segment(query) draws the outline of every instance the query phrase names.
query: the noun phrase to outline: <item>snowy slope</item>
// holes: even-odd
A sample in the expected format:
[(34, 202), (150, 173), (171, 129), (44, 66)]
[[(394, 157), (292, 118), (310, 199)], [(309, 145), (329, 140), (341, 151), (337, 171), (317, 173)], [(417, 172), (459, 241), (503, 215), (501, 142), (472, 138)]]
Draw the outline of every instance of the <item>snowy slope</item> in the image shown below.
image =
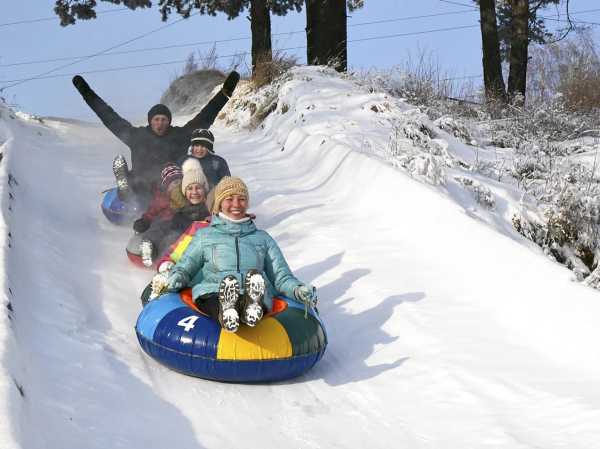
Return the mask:
[[(257, 223), (277, 239), (298, 277), (319, 287), (322, 314), (331, 341), (323, 360), (303, 378), (270, 385), (224, 384), (181, 376), (151, 361), (138, 346), (133, 327), (140, 308), (139, 293), (152, 275), (129, 264), (123, 251), (131, 230), (112, 226), (100, 215), (100, 192), (111, 185), (110, 160), (125, 148), (102, 127), (49, 120), (40, 123), (26, 116), (10, 119), (3, 108), (0, 125), (3, 220), (4, 290), (13, 310), (0, 321), (2, 364), (2, 448), (233, 448), (238, 447), (333, 448), (368, 447), (451, 448), (591, 448), (600, 445), (600, 357), (598, 352), (600, 300), (597, 292), (572, 281), (573, 273), (551, 261), (509, 229), (509, 217), (520, 196), (510, 185), (487, 183), (495, 195), (495, 210), (487, 210), (455, 181), (460, 166), (441, 168), (411, 147), (410, 138), (399, 145), (402, 154), (417, 154), (403, 165), (383, 154), (394, 128), (416, 122), (414, 108), (315, 68), (300, 68), (278, 88), (276, 109), (254, 133), (233, 125), (250, 120), (240, 100), (215, 127), (217, 151), (229, 161), (233, 172), (247, 180)], [(441, 131), (434, 138), (449, 158), (468, 161), (474, 150)]]

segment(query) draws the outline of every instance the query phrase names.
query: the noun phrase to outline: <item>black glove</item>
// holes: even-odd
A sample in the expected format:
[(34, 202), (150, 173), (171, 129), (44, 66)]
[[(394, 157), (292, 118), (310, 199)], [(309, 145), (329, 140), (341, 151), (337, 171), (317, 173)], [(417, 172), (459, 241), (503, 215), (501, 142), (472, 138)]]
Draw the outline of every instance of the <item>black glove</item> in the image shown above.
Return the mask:
[(151, 224), (151, 221), (146, 219), (142, 217), (142, 218), (135, 220), (133, 224), (133, 228), (136, 233), (142, 233), (148, 230)]
[(79, 75), (77, 75), (73, 77), (72, 81), (74, 85), (78, 90), (79, 92), (83, 93), (91, 90), (90, 86), (89, 85), (84, 79), (84, 78)]
[(239, 73), (235, 71), (232, 71), (227, 77), (224, 82), (223, 85), (222, 89), (223, 93), (229, 97), (231, 97), (235, 88), (239, 81), (240, 77)]

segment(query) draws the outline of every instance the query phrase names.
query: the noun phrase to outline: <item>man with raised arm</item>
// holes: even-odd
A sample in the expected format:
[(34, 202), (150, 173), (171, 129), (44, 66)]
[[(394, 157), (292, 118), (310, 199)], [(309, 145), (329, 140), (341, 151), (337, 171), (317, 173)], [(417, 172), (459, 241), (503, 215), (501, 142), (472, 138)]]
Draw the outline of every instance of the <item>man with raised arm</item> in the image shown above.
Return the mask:
[(86, 102), (110, 131), (130, 149), (132, 166), (130, 171), (123, 155), (117, 155), (113, 161), (113, 171), (115, 175), (120, 199), (125, 200), (133, 193), (140, 204), (145, 204), (151, 199), (153, 190), (160, 182), (161, 171), (168, 162), (176, 161), (186, 154), (192, 131), (199, 128), (206, 129), (210, 127), (232, 94), (240, 78), (239, 74), (233, 70), (226, 78), (221, 89), (194, 118), (181, 127), (171, 125), (172, 116), (168, 107), (162, 104), (155, 105), (148, 111), (148, 125), (136, 127), (116, 113), (106, 102), (95, 93), (84, 79), (78, 75), (73, 78), (73, 83)]

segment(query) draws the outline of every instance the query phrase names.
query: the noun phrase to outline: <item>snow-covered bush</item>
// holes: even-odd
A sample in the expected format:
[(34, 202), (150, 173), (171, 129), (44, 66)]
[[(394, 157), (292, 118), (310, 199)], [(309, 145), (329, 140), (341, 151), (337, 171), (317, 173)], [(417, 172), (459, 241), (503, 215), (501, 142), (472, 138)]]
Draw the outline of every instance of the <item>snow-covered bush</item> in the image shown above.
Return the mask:
[(279, 75), (269, 83), (258, 87), (252, 83), (247, 83), (236, 90), (236, 95), (232, 97), (226, 109), (227, 113), (226, 124), (250, 129), (254, 129), (260, 126), (265, 119), (273, 112), (278, 111), (282, 114), (288, 113), (289, 105), (281, 101), (279, 96), (283, 85), (294, 78), (291, 67)]
[(445, 184), (445, 177), (444, 166), (453, 166), (453, 161), (447, 150), (447, 143), (433, 138), (434, 132), (426, 125), (427, 118), (419, 110), (408, 111), (404, 117), (392, 120), (392, 130), (387, 149), (388, 160), (395, 166), (403, 168), (410, 174), (434, 185)]
[(600, 245), (600, 181), (594, 177), (590, 169), (580, 164), (574, 164), (565, 161), (544, 172), (544, 176), (525, 184), (525, 188), (538, 200), (542, 218), (531, 219), (525, 213), (513, 216), (513, 225), (517, 231), (540, 246), (557, 261), (572, 269), (580, 280), (586, 277), (597, 268)]
[[(590, 167), (572, 161), (571, 155), (600, 149), (600, 144), (579, 138), (600, 129), (600, 115), (573, 111), (560, 94), (549, 95), (543, 101), (531, 102), (524, 108), (509, 106), (491, 109), (466, 102), (460, 103), (447, 98), (432, 77), (395, 76), (379, 73), (365, 77), (361, 80), (371, 91), (382, 90), (419, 107), (410, 118), (393, 122), (388, 149), (389, 160), (412, 175), (434, 184), (443, 184), (445, 176), (444, 167), (474, 171), (497, 181), (514, 182), (533, 202), (534, 214), (516, 214), (512, 219), (515, 230), (543, 248), (544, 252), (573, 271), (579, 280), (587, 278), (586, 284), (600, 288), (600, 259), (599, 182)], [(467, 144), (484, 146), (506, 148), (503, 156), (494, 160), (477, 158), (470, 167), (447, 151), (447, 142), (437, 138), (436, 129), (442, 129)], [(455, 180), (472, 193), (476, 201), (493, 212), (496, 201), (490, 189), (482, 183), (465, 176), (454, 176)]]
[(389, 69), (374, 69), (352, 74), (353, 78), (363, 85), (371, 92), (386, 92), (395, 97), (402, 98), (412, 105), (417, 106), (433, 121), (444, 115), (470, 117), (475, 118), (478, 114), (471, 101), (476, 100), (482, 95), (476, 91), (472, 81), (468, 80), (458, 84), (457, 78), (453, 78), (451, 74), (443, 71), (438, 60), (433, 53), (420, 49), (407, 53), (402, 63)]
[(462, 176), (455, 176), (454, 179), (462, 185), (466, 190), (470, 191), (473, 196), (477, 202), (488, 209), (493, 210), (496, 204), (494, 195), (488, 187), (475, 180), (474, 179)]
[(519, 149), (522, 145), (539, 144), (543, 146), (563, 140), (574, 138), (584, 131), (592, 128), (599, 122), (590, 115), (574, 114), (567, 109), (561, 97), (557, 96), (551, 100), (524, 109), (512, 108), (506, 112), (504, 119), (490, 120), (486, 123), (491, 139), (490, 144), (500, 147)]
[(460, 120), (448, 115), (444, 115), (433, 122), (438, 128), (446, 131), (462, 141), (468, 144), (476, 145), (477, 142), (473, 139), (469, 131), (464, 123)]
[(408, 103), (418, 106), (428, 105), (434, 102), (438, 98), (448, 92), (443, 83), (436, 82), (432, 73), (416, 72), (408, 71), (400, 67), (395, 67), (385, 71), (369, 71), (355, 74), (355, 78), (364, 85), (372, 92), (379, 92), (384, 91), (396, 97), (405, 98)]

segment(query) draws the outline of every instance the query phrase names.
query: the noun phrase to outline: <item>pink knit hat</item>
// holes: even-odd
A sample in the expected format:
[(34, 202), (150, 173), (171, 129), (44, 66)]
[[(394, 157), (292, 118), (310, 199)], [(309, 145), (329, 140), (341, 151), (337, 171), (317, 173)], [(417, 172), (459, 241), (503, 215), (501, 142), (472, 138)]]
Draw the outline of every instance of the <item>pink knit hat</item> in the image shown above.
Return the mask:
[(182, 179), (183, 175), (181, 168), (177, 165), (173, 163), (168, 163), (163, 169), (161, 173), (161, 183), (163, 190), (167, 190), (170, 183), (178, 179)]

